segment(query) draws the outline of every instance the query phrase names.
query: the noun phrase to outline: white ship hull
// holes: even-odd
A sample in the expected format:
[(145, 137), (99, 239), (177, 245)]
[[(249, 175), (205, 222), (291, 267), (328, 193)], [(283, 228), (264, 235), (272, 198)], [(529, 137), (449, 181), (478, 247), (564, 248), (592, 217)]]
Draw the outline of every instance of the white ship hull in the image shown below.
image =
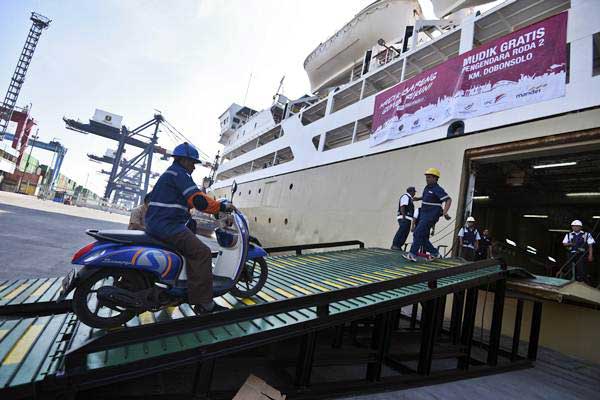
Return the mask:
[[(523, 140), (540, 139), (537, 151), (546, 151), (550, 144), (544, 144), (542, 139), (559, 134), (572, 134), (591, 129), (600, 130), (600, 109), (596, 108), (585, 112), (562, 115), (486, 131), (477, 134), (442, 140), (417, 146), (399, 149), (275, 176), (264, 177), (248, 182), (238, 183), (239, 189), (235, 202), (249, 218), (252, 231), (267, 245), (286, 245), (300, 243), (314, 243), (358, 239), (370, 246), (390, 247), (392, 239), (397, 228), (396, 215), (398, 199), (407, 186), (414, 185), (420, 193), (425, 184), (423, 172), (432, 165), (438, 166), (442, 172), (440, 183), (454, 200), (450, 214), (456, 216), (462, 213), (467, 182), (469, 177), (465, 164), (465, 153), (469, 150), (501, 144), (512, 144)], [(459, 221), (446, 222), (442, 219), (438, 222), (437, 233), (431, 239), (438, 245), (451, 246), (455, 236), (447, 234), (450, 229), (454, 230)], [(229, 186), (215, 190), (220, 196), (228, 196)], [(578, 146), (600, 145), (600, 140), (590, 142), (583, 140)], [(450, 224), (450, 228), (441, 230)]]

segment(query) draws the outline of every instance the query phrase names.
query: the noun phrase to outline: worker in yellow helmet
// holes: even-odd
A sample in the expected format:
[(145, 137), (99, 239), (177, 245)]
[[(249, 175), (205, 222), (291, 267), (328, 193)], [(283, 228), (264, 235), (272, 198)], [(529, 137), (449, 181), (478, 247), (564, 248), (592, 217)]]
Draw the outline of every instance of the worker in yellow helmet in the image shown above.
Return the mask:
[(429, 240), (430, 232), (442, 215), (449, 221), (448, 211), (451, 205), (452, 201), (450, 197), (443, 188), (439, 186), (438, 181), (441, 175), (440, 170), (432, 167), (425, 171), (426, 182), (427, 184), (422, 193), (422, 206), (419, 212), (419, 218), (413, 234), (413, 242), (409, 252), (403, 256), (410, 261), (417, 261), (417, 254), (422, 247), (429, 254), (428, 259), (439, 258), (440, 256), (438, 252)]

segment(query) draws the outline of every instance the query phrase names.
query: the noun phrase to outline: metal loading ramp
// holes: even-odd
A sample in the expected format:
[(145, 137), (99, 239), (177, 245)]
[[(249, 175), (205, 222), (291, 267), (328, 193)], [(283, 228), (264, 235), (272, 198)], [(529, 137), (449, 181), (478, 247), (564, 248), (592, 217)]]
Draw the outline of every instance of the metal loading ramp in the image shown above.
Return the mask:
[[(408, 263), (397, 251), (361, 248), (299, 255), (272, 256), (267, 259), (270, 270), (268, 282), (256, 297), (239, 300), (228, 294), (216, 300), (230, 310), (208, 316), (195, 316), (187, 304), (154, 313), (146, 312), (133, 319), (122, 329), (108, 332), (91, 328), (79, 322), (72, 312), (35, 316), (41, 299), (39, 287), (46, 286), (44, 296), (54, 299), (51, 280), (1, 282), (0, 301), (11, 308), (5, 313), (0, 309), (0, 345), (0, 393), (2, 398), (43, 397), (86, 390), (182, 367), (195, 366), (212, 376), (216, 360), (262, 346), (296, 338), (300, 341), (294, 376), (286, 393), (292, 397), (305, 395), (309, 398), (335, 392), (371, 390), (379, 386), (406, 384), (406, 380), (433, 377), (432, 368), (435, 344), (444, 334), (455, 348), (451, 355), (458, 363), (452, 379), (481, 370), (509, 367), (504, 362), (498, 363), (498, 356), (507, 355), (514, 362), (511, 366), (526, 366), (530, 361), (518, 354), (518, 348), (512, 352), (499, 349), (500, 333), (507, 269), (498, 259), (468, 264), (459, 259), (445, 259), (427, 263)], [(335, 331), (335, 348), (345, 363), (352, 361), (351, 351), (342, 346), (343, 338), (360, 320), (373, 337), (372, 348), (358, 358), (367, 362), (367, 377), (341, 385), (311, 385), (311, 368), (320, 362), (314, 358), (318, 332)], [(482, 362), (472, 359), (471, 351), (478, 287), (493, 287), (495, 302), (486, 360)], [(410, 357), (389, 354), (393, 334), (401, 329), (401, 307), (415, 305), (408, 330), (421, 339), (418, 351)], [(442, 329), (444, 303), (448, 293), (453, 295), (452, 319), (448, 332)], [(384, 364), (401, 372), (396, 381), (381, 374)], [(210, 393), (211, 382), (199, 375), (202, 384), (194, 385), (199, 392)], [(530, 334), (530, 359), (534, 359), (537, 346), (535, 328)], [(403, 365), (401, 361), (412, 357), (417, 363), (416, 369)], [(417, 312), (420, 303), (420, 321), (417, 328)], [(54, 307), (68, 309), (68, 302)], [(295, 246), (297, 254), (303, 250), (303, 246)]]

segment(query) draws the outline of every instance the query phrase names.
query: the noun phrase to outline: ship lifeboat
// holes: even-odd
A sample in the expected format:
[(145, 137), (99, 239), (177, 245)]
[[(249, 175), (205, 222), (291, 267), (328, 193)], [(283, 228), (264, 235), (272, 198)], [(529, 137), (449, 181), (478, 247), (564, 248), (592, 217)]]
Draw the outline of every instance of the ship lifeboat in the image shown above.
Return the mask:
[(439, 18), (442, 18), (447, 16), (458, 11), (466, 8), (470, 8), (493, 2), (495, 0), (431, 0), (433, 7), (434, 14)]
[(379, 0), (368, 6), (360, 12), (340, 30), (310, 53), (304, 61), (304, 68), (308, 75), (312, 93), (316, 92), (320, 89), (327, 87), (329, 83), (336, 81), (343, 75), (349, 72), (357, 63), (361, 63), (366, 51), (377, 45), (378, 39), (383, 39), (390, 44), (397, 40), (403, 38), (406, 26), (414, 25), (415, 19), (422, 15), (420, 7), (416, 0)]

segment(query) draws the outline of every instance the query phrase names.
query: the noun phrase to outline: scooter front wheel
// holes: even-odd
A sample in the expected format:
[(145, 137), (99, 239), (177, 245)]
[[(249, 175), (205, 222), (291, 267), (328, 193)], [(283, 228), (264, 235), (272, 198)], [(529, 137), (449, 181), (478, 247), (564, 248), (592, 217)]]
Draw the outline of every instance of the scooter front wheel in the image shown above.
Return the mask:
[(258, 293), (262, 288), (266, 282), (268, 277), (268, 269), (266, 261), (263, 257), (259, 257), (252, 260), (247, 260), (245, 264), (244, 269), (241, 273), (237, 283), (231, 290), (231, 294), (239, 298), (245, 298), (250, 297)]
[(116, 287), (134, 292), (148, 288), (148, 286), (143, 276), (138, 271), (133, 271), (114, 269), (107, 270), (105, 269), (95, 273), (80, 283), (74, 292), (73, 301), (73, 309), (80, 321), (89, 326), (101, 329), (111, 329), (121, 326), (135, 316), (136, 312), (125, 308), (119, 309), (112, 308), (102, 304), (99, 300), (97, 294), (98, 290), (103, 287), (110, 286)]

